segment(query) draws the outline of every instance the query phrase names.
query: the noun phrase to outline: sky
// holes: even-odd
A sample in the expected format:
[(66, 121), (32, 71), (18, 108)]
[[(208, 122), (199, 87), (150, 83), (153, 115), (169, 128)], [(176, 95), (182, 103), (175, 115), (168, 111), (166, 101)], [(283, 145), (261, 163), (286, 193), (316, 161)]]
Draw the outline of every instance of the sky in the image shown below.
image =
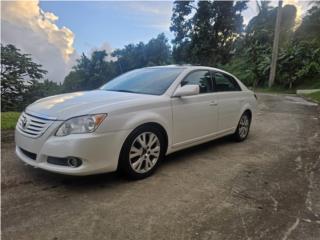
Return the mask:
[[(30, 0), (28, 1), (19, 1), (1, 2), (1, 42), (5, 44), (11, 43), (26, 53), (32, 54), (33, 60), (38, 63), (42, 64), (44, 68), (49, 71), (47, 75), (48, 79), (56, 82), (62, 82), (64, 78), (69, 72), (77, 59), (83, 52), (88, 55), (94, 50), (99, 49), (103, 49), (109, 52), (117, 48), (121, 48), (130, 43), (146, 42), (160, 33), (164, 32), (170, 41), (174, 35), (169, 31), (170, 21), (173, 5), (172, 1), (46, 1)], [(251, 18), (257, 14), (256, 4), (255, 1), (249, 1), (248, 8), (244, 13), (244, 24), (248, 23)], [(288, 0), (284, 2), (288, 2), (298, 4), (298, 0)]]
[(101, 1), (95, 2), (48, 2), (40, 2), (40, 7), (45, 11), (54, 12), (60, 19), (56, 22), (58, 26), (62, 26), (67, 25), (75, 34), (75, 40), (74, 45), (78, 52), (86, 52), (89, 48), (99, 47), (104, 43), (108, 43), (114, 48), (120, 48), (127, 44), (142, 41), (146, 42), (163, 31), (169, 38), (173, 37), (169, 30), (170, 20), (172, 8), (172, 2), (168, 1), (148, 2), (126, 2), (122, 1), (118, 2), (105, 2)]

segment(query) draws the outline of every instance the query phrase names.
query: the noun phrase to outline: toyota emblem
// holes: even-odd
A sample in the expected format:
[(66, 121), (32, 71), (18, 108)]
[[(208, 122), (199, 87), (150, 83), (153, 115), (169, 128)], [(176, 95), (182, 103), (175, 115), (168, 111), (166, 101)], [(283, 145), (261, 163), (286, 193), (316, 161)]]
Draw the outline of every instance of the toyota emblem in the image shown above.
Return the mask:
[(22, 127), (25, 129), (27, 125), (28, 121), (26, 117), (24, 116), (23, 115), (22, 123)]

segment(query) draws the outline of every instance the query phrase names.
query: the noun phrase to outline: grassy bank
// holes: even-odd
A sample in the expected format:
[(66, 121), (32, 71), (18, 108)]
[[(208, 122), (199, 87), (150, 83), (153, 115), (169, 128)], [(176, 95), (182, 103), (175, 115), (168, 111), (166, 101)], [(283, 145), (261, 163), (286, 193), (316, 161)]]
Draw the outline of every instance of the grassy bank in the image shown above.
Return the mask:
[(290, 94), (295, 94), (296, 90), (294, 89), (287, 89), (280, 86), (273, 86), (275, 87), (267, 88), (258, 88), (254, 89), (254, 92), (267, 93), (273, 93)]
[(319, 103), (320, 103), (320, 91), (319, 91), (312, 93), (303, 95), (306, 96), (306, 97), (311, 99)]
[(1, 130), (3, 130), (14, 129), (17, 121), (20, 115), (20, 113), (18, 112), (1, 112)]

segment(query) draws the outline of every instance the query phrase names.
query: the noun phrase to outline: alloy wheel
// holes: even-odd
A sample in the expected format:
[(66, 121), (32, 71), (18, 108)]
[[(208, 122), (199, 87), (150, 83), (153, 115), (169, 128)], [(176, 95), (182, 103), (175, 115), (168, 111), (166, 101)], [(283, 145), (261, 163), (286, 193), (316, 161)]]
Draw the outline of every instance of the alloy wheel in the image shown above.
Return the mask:
[(247, 138), (246, 137), (249, 131), (249, 128), (250, 122), (248, 117), (245, 113), (241, 118), (239, 124), (239, 135), (241, 139)]
[(160, 154), (161, 145), (157, 135), (151, 132), (144, 132), (142, 133), (136, 137), (131, 146), (129, 154), (129, 161), (132, 168), (135, 172), (140, 173), (145, 173), (151, 170), (156, 164), (159, 158)]

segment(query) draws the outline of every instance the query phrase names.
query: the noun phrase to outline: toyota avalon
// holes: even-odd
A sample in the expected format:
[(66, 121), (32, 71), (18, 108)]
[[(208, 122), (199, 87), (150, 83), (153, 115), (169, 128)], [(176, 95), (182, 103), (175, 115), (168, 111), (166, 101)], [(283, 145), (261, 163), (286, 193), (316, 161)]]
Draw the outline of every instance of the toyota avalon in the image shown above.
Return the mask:
[(97, 90), (71, 93), (53, 96), (41, 99), (28, 106), (19, 118), (15, 131), (16, 153), (21, 160), (32, 166), (54, 172), (72, 175), (87, 175), (114, 171), (119, 170), (134, 179), (141, 179), (152, 174), (166, 155), (182, 149), (228, 135), (232, 135), (237, 141), (242, 141), (247, 138), (256, 105), (256, 99), (254, 93), (246, 88), (236, 77), (224, 71), (215, 68), (196, 66), (173, 66), (150, 67), (134, 70), (121, 75), (110, 81)]

